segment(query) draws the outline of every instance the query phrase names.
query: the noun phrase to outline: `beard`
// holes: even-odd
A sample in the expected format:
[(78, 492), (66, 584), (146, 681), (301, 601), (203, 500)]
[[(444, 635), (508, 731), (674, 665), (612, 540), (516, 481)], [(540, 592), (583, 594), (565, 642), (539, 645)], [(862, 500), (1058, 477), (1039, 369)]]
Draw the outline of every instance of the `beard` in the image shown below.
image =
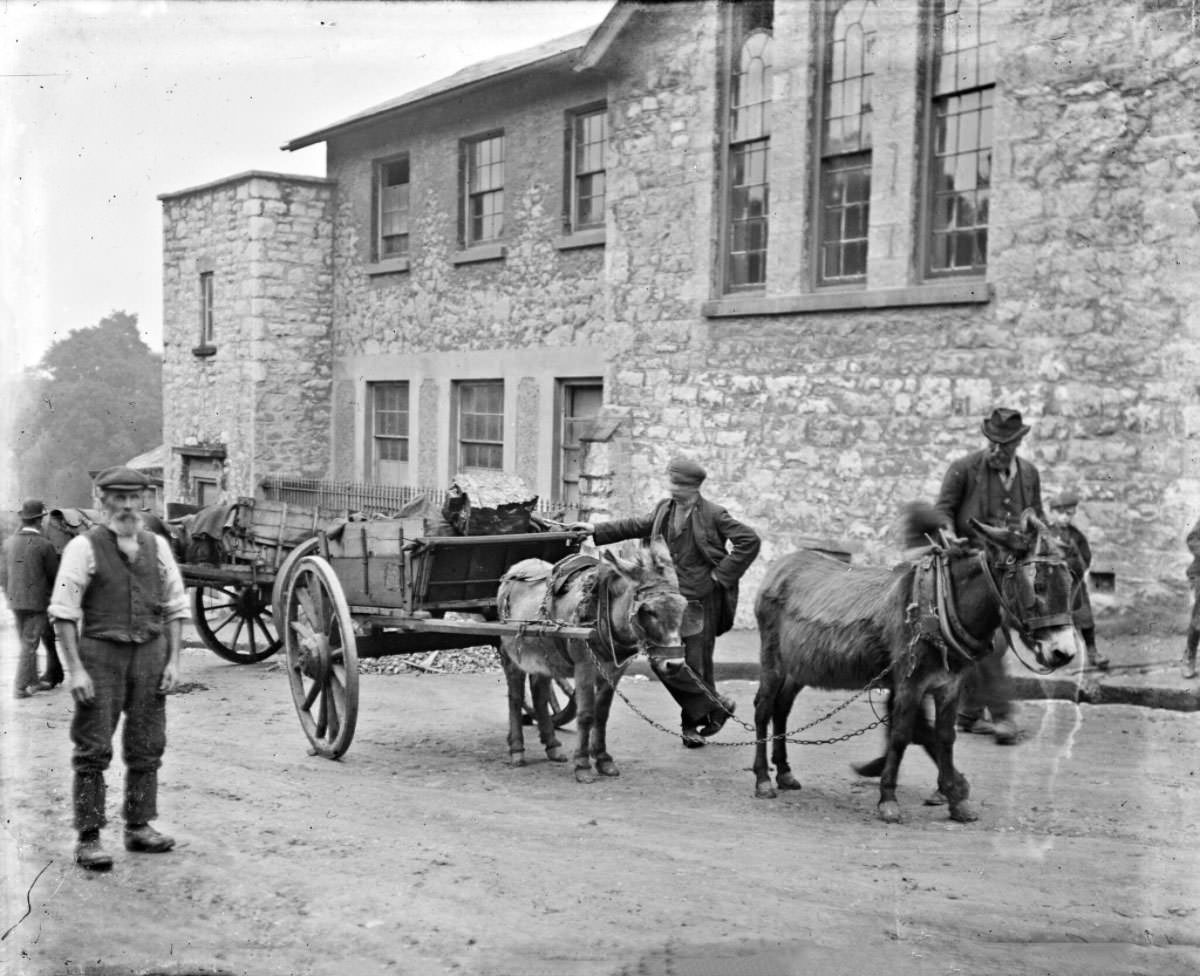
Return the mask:
[(143, 527), (143, 520), (140, 514), (135, 512), (119, 512), (110, 516), (109, 526), (119, 537), (132, 537)]
[(1001, 473), (1006, 472), (1010, 466), (1010, 458), (1003, 455), (998, 455), (994, 454), (988, 456), (987, 463), (990, 468)]

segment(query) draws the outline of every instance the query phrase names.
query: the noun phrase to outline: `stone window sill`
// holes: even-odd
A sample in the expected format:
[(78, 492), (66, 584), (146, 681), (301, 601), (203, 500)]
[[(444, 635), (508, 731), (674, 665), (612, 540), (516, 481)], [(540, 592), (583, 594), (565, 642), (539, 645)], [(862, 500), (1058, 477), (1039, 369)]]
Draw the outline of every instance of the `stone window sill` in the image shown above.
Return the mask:
[(560, 237), (555, 245), (558, 250), (566, 250), (600, 246), (604, 246), (606, 242), (606, 229), (602, 227), (576, 231)]
[(454, 265), (458, 265), (499, 260), (503, 260), (506, 256), (506, 247), (498, 243), (491, 243), (474, 246), (455, 253), (451, 256), (451, 260)]
[(218, 349), (213, 345), (203, 344), (192, 348), (192, 354), (198, 358), (207, 358), (215, 355)]
[(983, 304), (991, 301), (993, 294), (992, 286), (983, 280), (976, 280), (894, 288), (829, 291), (777, 296), (750, 295), (725, 297), (703, 303), (701, 311), (705, 317), (713, 318), (741, 316), (816, 313), (829, 311), (858, 310), (956, 304)]
[(364, 273), (369, 276), (408, 272), (410, 267), (409, 258), (391, 258), (364, 265)]

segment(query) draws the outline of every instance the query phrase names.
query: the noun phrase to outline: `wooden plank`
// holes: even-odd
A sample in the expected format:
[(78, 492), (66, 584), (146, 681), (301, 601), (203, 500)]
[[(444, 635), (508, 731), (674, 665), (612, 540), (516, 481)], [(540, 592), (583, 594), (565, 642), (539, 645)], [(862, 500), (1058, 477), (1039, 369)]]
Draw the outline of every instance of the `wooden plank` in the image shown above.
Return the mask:
[(469, 621), (414, 618), (389, 612), (390, 608), (356, 605), (350, 607), (351, 614), (361, 623), (398, 631), (476, 635), (483, 636), (516, 636), (524, 634), (529, 636), (587, 640), (597, 637), (596, 628), (533, 621), (529, 622)]
[(233, 564), (225, 564), (218, 566), (185, 563), (178, 564), (186, 586), (198, 583), (235, 583), (240, 585), (255, 584), (269, 584), (273, 582), (275, 574), (269, 570), (254, 566), (244, 566)]

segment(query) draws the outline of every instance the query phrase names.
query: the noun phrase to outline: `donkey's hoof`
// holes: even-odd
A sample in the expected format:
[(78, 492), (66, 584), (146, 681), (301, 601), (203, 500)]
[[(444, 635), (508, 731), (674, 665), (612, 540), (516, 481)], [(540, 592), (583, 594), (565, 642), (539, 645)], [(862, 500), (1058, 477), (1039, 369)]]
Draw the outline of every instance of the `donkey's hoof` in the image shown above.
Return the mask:
[(613, 760), (610, 759), (606, 760), (598, 760), (596, 763), (596, 770), (601, 776), (610, 777), (616, 777), (620, 775), (620, 771)]
[(881, 801), (878, 806), (878, 810), (879, 818), (886, 823), (895, 824), (902, 822), (902, 818), (900, 808), (896, 801)]
[(590, 766), (584, 767), (576, 767), (574, 772), (576, 781), (582, 784), (590, 784), (595, 782), (596, 778)]
[(568, 761), (569, 757), (560, 747), (557, 746), (546, 749), (546, 756), (549, 761), (557, 763), (563, 763)]
[(802, 787), (800, 783), (790, 771), (778, 774), (776, 778), (776, 783), (779, 788), (783, 790), (800, 790)]
[(965, 823), (973, 822), (979, 820), (979, 814), (977, 809), (974, 804), (966, 800), (964, 800), (950, 805), (950, 818), (955, 821)]
[(509, 765), (515, 768), (524, 767), (526, 763), (525, 757), (523, 752), (515, 752), (510, 754)]
[(777, 798), (777, 791), (771, 786), (769, 781), (756, 782), (755, 794), (756, 798), (765, 799), (772, 799)]

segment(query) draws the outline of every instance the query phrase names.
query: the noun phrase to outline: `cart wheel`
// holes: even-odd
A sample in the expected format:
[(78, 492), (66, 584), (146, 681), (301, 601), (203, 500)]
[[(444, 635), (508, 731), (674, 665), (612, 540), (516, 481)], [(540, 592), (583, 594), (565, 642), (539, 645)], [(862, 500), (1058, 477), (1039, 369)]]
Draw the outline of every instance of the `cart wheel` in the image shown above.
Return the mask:
[(281, 645), (265, 583), (252, 585), (204, 583), (195, 585), (192, 595), (192, 619), (198, 633), (206, 646), (222, 658), (236, 664), (249, 664), (262, 661), (276, 652)]
[(271, 593), (272, 609), (275, 620), (281, 621), (285, 620), (284, 604), (290, 579), (298, 563), (304, 556), (315, 554), (320, 541), (314, 537), (301, 543), (289, 553), (277, 570)]
[(340, 583), (328, 562), (318, 556), (306, 556), (299, 561), (289, 583), (285, 601), (285, 629), (284, 644), (289, 682), (300, 723), (316, 754), (335, 759), (344, 754), (352, 740), (356, 724), (358, 703), (358, 661), (352, 620)]
[[(572, 681), (568, 679), (555, 677), (550, 687), (549, 706), (554, 727), (561, 728), (569, 724), (576, 716), (576, 703)], [(522, 706), (523, 712), (522, 719), (523, 725), (533, 725), (535, 720), (531, 701), (526, 700)], [(561, 701), (555, 687), (565, 696)]]

